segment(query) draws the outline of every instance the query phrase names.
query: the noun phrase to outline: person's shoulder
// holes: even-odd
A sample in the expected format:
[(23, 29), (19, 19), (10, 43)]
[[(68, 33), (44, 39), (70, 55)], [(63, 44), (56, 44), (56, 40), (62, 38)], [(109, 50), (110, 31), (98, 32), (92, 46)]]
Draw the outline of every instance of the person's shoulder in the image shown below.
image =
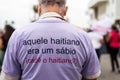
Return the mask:
[(66, 23), (66, 24), (69, 28), (70, 29), (77, 33), (85, 35), (87, 35), (87, 32), (82, 29), (82, 28), (70, 23)]
[(82, 28), (78, 27), (75, 25), (68, 23), (69, 26), (71, 31), (72, 31), (73, 34), (83, 40), (88, 40), (89, 38), (88, 33), (84, 30)]
[(33, 29), (35, 25), (35, 23), (28, 23), (28, 24), (20, 27), (15, 30), (14, 32), (18, 33), (27, 32)]
[(18, 31), (22, 31), (33, 28), (35, 25), (35, 23), (29, 23), (25, 25), (20, 27), (21, 28), (15, 29)]
[(18, 28), (13, 32), (12, 36), (17, 37), (29, 32), (31, 29), (32, 31), (32, 29), (35, 24), (33, 23), (29, 23), (29, 24), (22, 26)]

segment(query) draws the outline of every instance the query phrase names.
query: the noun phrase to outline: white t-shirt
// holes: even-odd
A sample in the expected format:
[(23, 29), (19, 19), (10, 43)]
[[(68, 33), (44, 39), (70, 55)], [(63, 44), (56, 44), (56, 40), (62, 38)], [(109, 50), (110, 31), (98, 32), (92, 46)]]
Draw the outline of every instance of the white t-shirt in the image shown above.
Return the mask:
[(100, 40), (104, 39), (103, 38), (103, 37), (100, 33), (96, 32), (89, 32), (88, 34), (92, 42), (93, 46), (95, 49), (99, 49), (101, 46)]

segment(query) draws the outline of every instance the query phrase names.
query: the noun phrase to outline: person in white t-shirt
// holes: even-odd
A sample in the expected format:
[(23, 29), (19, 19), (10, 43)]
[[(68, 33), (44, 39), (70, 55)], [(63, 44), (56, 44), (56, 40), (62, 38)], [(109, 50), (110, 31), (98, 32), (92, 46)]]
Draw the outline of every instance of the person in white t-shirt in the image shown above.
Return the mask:
[(95, 48), (98, 58), (99, 60), (101, 55), (100, 49), (102, 45), (102, 44), (104, 41), (103, 42), (103, 38), (102, 34), (98, 33), (100, 32), (94, 31), (92, 31), (88, 33), (89, 36), (92, 42), (94, 48)]

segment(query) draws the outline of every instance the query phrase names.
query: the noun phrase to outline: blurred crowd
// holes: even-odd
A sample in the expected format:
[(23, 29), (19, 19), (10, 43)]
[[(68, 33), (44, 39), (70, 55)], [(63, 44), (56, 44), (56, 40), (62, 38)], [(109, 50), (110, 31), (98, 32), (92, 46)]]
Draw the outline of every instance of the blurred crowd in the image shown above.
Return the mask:
[(105, 53), (109, 53), (111, 62), (111, 71), (114, 72), (117, 70), (120, 74), (120, 68), (118, 58), (119, 55), (120, 57), (120, 20), (116, 20), (114, 24), (110, 25), (112, 26), (106, 30), (105, 29), (107, 28), (102, 27), (102, 29), (100, 29), (101, 26), (100, 25), (93, 28), (93, 26), (91, 29), (87, 30), (89, 36), (92, 42), (93, 46), (95, 49), (99, 60), (100, 60), (101, 54)]
[(11, 25), (7, 24), (6, 24), (3, 30), (1, 28), (0, 33), (0, 71), (1, 69), (1, 68), (3, 61), (5, 53), (9, 39), (12, 34), (14, 31), (15, 30)]

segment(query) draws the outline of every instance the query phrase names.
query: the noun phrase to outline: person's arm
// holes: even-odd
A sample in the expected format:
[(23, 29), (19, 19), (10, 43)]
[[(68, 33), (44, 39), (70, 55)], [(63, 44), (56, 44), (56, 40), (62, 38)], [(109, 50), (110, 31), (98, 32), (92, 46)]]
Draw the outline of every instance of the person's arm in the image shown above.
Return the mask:
[(101, 39), (98, 41), (102, 44), (104, 44), (104, 40), (102, 39)]
[(98, 80), (96, 79), (100, 76), (101, 72), (99, 61), (94, 48), (93, 47), (93, 46), (89, 38), (86, 38), (86, 44), (85, 44), (87, 49), (86, 50), (86, 58), (84, 63), (82, 72), (81, 72), (83, 77), (82, 80)]
[(100, 76), (101, 72), (100, 70), (99, 72), (98, 72), (95, 74), (83, 77), (82, 76), (82, 80), (98, 80), (96, 79)]
[(111, 34), (109, 33), (107, 33), (105, 38), (107, 42), (109, 42), (111, 37)]
[(3, 41), (1, 37), (0, 38), (0, 49), (2, 49), (3, 45)]
[(18, 76), (12, 76), (3, 72), (1, 72), (0, 80), (20, 80), (20, 77)]
[(98, 80), (96, 79), (88, 79), (82, 78), (82, 80)]
[(2, 67), (2, 71), (0, 80), (19, 80), (19, 76), (21, 76), (21, 72), (22, 73), (21, 71), (21, 67), (18, 59), (18, 55), (19, 51), (18, 53), (19, 43), (18, 45), (19, 41), (19, 37), (18, 37), (16, 32), (14, 32), (10, 39), (6, 50), (4, 59)]

